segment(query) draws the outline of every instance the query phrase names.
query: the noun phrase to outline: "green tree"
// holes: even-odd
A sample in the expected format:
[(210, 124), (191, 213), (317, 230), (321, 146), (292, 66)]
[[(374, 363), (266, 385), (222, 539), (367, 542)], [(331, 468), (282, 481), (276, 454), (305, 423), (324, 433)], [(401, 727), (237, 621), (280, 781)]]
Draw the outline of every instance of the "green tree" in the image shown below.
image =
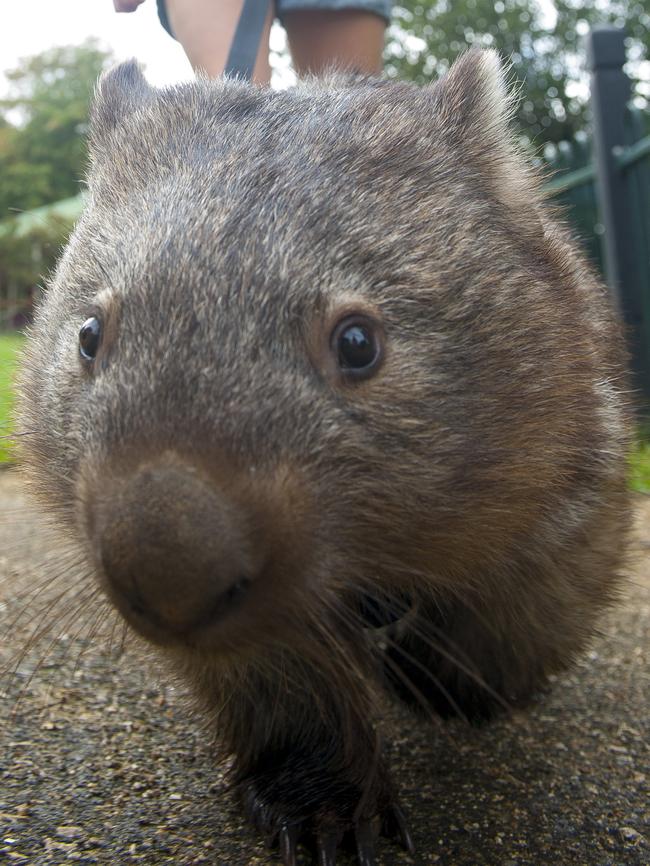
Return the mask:
[(522, 98), (519, 105), (518, 119), (525, 137), (537, 143), (556, 142), (573, 137), (586, 123), (588, 89), (586, 85), (584, 37), (592, 25), (607, 23), (627, 27), (629, 35), (630, 73), (639, 76), (636, 86), (637, 101), (646, 105), (650, 95), (650, 81), (641, 79), (642, 61), (650, 55), (650, 0), (557, 0), (553, 3), (529, 0), (399, 0), (386, 51), (386, 68), (389, 76), (407, 78), (423, 83), (442, 74), (460, 52), (473, 45), (495, 48), (511, 61), (516, 77), (521, 84)]
[(101, 49), (94, 40), (89, 40), (81, 45), (52, 48), (38, 55), (22, 59), (15, 68), (6, 74), (10, 87), (9, 94), (0, 104), (0, 220), (16, 210), (30, 209), (77, 194), (86, 162), (85, 134), (87, 130), (89, 105), (97, 77), (111, 58), (110, 53)]

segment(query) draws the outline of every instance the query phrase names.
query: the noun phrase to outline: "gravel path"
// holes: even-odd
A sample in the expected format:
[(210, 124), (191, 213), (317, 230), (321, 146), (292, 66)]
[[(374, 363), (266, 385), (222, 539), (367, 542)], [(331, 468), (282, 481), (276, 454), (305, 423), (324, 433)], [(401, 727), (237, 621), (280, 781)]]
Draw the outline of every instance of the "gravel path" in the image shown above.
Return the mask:
[[(10, 471), (0, 472), (0, 770), (0, 863), (39, 864), (214, 864), (235, 866), (276, 862), (246, 827), (227, 791), (220, 766), (199, 723), (191, 717), (182, 694), (158, 681), (155, 666), (137, 646), (120, 647), (122, 632), (109, 620), (94, 623), (75, 609), (75, 590), (59, 606), (63, 621), (52, 636), (42, 635), (25, 650), (38, 619), (33, 611), (45, 610), (44, 623), (54, 620), (45, 608), (66, 587), (65, 558), (22, 497), (19, 482)], [(391, 742), (391, 761), (419, 853), (411, 858), (382, 842), (380, 864), (429, 863), (450, 866), (578, 866), (619, 866), (650, 863), (650, 498), (639, 497), (635, 558), (627, 601), (609, 616), (590, 654), (530, 711), (476, 730), (455, 723), (441, 727), (415, 721), (400, 709), (387, 709), (384, 725)], [(43, 582), (45, 559), (59, 566), (60, 577), (29, 600)]]

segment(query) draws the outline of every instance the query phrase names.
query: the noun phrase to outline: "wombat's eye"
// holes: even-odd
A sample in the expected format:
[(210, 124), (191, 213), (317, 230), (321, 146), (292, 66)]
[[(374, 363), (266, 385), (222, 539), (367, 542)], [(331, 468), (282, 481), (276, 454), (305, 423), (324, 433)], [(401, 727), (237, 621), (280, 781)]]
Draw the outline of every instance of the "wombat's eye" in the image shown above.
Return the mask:
[(79, 332), (79, 351), (82, 358), (87, 361), (93, 361), (98, 350), (101, 337), (101, 323), (97, 317), (89, 317), (83, 324)]
[(345, 374), (358, 378), (364, 378), (373, 374), (378, 367), (381, 360), (381, 341), (378, 326), (370, 319), (363, 316), (351, 316), (344, 319), (338, 323), (332, 334), (332, 349), (336, 354), (339, 367)]

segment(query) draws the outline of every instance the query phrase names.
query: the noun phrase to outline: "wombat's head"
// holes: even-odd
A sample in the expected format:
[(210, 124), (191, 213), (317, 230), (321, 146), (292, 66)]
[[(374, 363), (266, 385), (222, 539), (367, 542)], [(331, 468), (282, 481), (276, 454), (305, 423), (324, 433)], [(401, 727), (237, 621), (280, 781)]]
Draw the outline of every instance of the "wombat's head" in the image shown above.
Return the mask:
[(421, 89), (407, 84), (331, 79), (279, 93), (236, 82), (203, 80), (163, 91), (150, 88), (134, 63), (115, 68), (100, 81), (92, 122), (89, 200), (39, 312), (27, 354), (20, 407), (27, 468), (50, 508), (82, 543), (109, 597), (134, 627), (154, 642), (219, 650), (292, 639), (293, 631), (315, 608), (321, 621), (335, 612), (339, 595), (398, 583), (409, 591), (456, 582), (528, 524), (549, 472), (549, 441), (563, 442), (562, 407), (579, 393), (580, 363), (567, 372), (557, 357), (581, 337), (561, 326), (569, 303), (557, 304), (563, 276), (544, 239), (536, 190), (507, 132), (508, 99), (495, 53), (467, 53), (437, 85)]

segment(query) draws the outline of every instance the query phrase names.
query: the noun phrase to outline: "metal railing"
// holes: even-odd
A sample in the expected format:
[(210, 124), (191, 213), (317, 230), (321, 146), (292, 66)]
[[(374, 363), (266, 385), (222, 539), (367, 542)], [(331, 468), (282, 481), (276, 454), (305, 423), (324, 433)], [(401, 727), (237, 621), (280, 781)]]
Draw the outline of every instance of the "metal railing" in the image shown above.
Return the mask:
[(591, 74), (591, 97), (593, 116), (593, 155), (583, 142), (564, 143), (550, 163), (551, 167), (562, 172), (547, 183), (546, 190), (566, 205), (567, 215), (583, 239), (589, 255), (604, 273), (626, 326), (634, 384), (644, 399), (650, 401), (650, 150), (649, 119), (647, 115), (629, 106), (631, 87), (623, 68), (625, 61), (624, 31), (613, 28), (599, 28), (591, 32), (588, 44), (588, 61)]

